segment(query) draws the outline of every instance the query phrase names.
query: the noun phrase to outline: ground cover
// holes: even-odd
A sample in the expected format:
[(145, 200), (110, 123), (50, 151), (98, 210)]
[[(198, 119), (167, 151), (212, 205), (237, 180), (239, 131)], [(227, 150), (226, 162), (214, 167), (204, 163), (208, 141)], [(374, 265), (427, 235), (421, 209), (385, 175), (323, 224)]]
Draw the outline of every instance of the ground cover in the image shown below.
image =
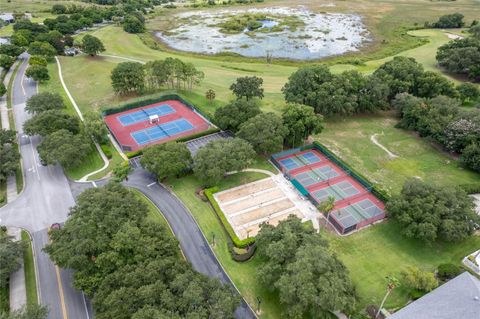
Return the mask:
[[(346, 120), (327, 121), (324, 132), (314, 138), (330, 149), (372, 181), (391, 193), (395, 193), (400, 191), (406, 179), (416, 177), (428, 182), (446, 186), (478, 182), (480, 175), (461, 167), (457, 161), (449, 155), (439, 150), (427, 141), (417, 136), (412, 132), (398, 129), (393, 126), (399, 121), (395, 117), (388, 115), (377, 115), (379, 116), (357, 117)], [(372, 142), (370, 137), (374, 134), (378, 134), (376, 137), (377, 141), (398, 157), (393, 159), (383, 150)]]
[[(409, 266), (416, 266), (423, 270), (434, 271), (441, 263), (453, 263), (459, 265), (463, 257), (477, 249), (480, 244), (480, 236), (475, 236), (459, 243), (446, 243), (438, 242), (428, 245), (414, 239), (407, 239), (401, 235), (401, 227), (393, 221), (390, 221), (371, 226), (347, 237), (339, 237), (331, 233), (324, 232), (330, 243), (331, 250), (336, 253), (348, 268), (352, 279), (356, 286), (360, 297), (360, 306), (364, 307), (369, 304), (379, 304), (386, 291), (386, 276), (392, 275), (400, 279), (400, 272)], [(409, 299), (409, 292), (404, 286), (394, 290), (386, 305), (388, 309), (402, 307)]]
[(25, 231), (22, 231), (21, 236), (23, 241), (27, 242), (27, 247), (24, 253), (24, 264), (25, 280), (27, 300), (27, 304), (38, 304), (35, 269), (33, 253), (31, 241), (29, 234)]
[[(201, 183), (192, 175), (178, 179), (168, 181), (168, 185), (190, 211), (208, 240), (212, 244), (215, 235), (215, 245), (213, 248), (218, 259), (226, 271), (249, 304), (253, 307), (257, 304), (257, 296), (261, 301), (262, 318), (279, 318), (281, 311), (278, 301), (278, 297), (271, 293), (257, 282), (255, 275), (257, 268), (260, 262), (256, 257), (244, 263), (238, 263), (233, 260), (228, 250), (227, 241), (227, 236), (222, 227), (220, 222), (213, 211), (209, 204), (194, 193), (201, 188)], [(230, 176), (223, 180), (219, 186), (222, 190), (261, 179), (267, 177), (266, 174), (245, 172)]]

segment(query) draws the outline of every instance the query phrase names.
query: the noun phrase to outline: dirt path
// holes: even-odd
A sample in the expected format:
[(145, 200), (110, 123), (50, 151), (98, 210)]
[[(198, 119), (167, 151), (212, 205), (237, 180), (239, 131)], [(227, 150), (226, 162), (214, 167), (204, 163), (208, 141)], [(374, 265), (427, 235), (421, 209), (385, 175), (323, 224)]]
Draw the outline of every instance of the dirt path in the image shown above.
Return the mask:
[(393, 153), (383, 145), (378, 142), (377, 137), (378, 133), (374, 133), (370, 138), (371, 141), (376, 145), (386, 152), (391, 159), (397, 158), (399, 156)]

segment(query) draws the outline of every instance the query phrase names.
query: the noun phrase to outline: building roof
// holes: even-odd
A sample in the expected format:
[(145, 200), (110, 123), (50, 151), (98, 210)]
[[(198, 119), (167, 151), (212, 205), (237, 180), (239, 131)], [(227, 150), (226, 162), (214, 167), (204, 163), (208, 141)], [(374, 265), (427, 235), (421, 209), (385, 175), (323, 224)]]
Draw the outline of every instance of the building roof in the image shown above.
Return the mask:
[(451, 280), (400, 310), (387, 318), (389, 319), (465, 319), (480, 318), (480, 280), (467, 272), (465, 272)]
[(6, 21), (10, 21), (14, 20), (14, 17), (12, 13), (0, 13), (0, 19)]

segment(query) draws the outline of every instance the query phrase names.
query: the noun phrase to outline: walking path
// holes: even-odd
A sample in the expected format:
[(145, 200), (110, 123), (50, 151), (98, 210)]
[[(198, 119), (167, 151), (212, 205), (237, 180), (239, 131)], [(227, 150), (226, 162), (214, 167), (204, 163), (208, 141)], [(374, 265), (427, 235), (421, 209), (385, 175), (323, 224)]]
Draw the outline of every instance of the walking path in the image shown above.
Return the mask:
[[(398, 157), (399, 156), (393, 153), (383, 145), (378, 142), (377, 137), (380, 134), (376, 133), (370, 137), (370, 140), (376, 145), (386, 152), (389, 156), (389, 157), (393, 159)], [(382, 134), (383, 136), (383, 133)]]
[[(84, 122), (84, 118), (77, 104), (73, 98), (64, 81), (62, 73), (61, 65), (59, 60), (58, 57), (55, 57), (57, 63), (59, 76), (62, 86), (68, 97), (75, 109), (81, 121)], [(104, 170), (108, 167), (109, 163), (108, 159), (97, 142), (94, 141), (95, 146), (97, 150), (101, 156), (104, 163), (103, 167), (97, 170), (86, 175), (79, 179), (80, 182), (84, 182), (88, 180), (89, 177), (94, 175)]]
[[(9, 114), (10, 110), (8, 109), (7, 104), (7, 94), (0, 98), (0, 110), (1, 124), (1, 128), (8, 130), (10, 129)], [(12, 175), (7, 177), (7, 203), (15, 200), (18, 196), (17, 192), (16, 177)], [(3, 82), (6, 88), (7, 88), (13, 73), (18, 63), (16, 60), (15, 63), (12, 65), (7, 73)]]
[[(245, 168), (247, 169), (243, 169), (242, 172), (253, 172), (262, 173), (268, 175), (272, 177), (278, 175), (270, 171), (261, 169), (249, 168)], [(226, 175), (231, 175), (236, 174), (239, 172), (237, 171), (230, 171), (232, 172), (227, 172)]]
[[(10, 285), (9, 290), (10, 310), (16, 310), (22, 308), (27, 302), (25, 280), (24, 263), (22, 258), (22, 263), (20, 269), (10, 275), (10, 279), (9, 283)], [(21, 229), (16, 227), (10, 227), (7, 229), (7, 233), (14, 238), (15, 241), (21, 241)]]

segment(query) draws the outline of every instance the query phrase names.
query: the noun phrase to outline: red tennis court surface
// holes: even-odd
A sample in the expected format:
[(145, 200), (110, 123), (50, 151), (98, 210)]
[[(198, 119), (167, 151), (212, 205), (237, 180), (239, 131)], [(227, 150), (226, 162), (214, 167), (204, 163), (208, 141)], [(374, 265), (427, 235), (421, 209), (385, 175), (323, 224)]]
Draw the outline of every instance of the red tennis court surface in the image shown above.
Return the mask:
[(297, 150), (292, 150), (273, 155), (272, 159), (292, 183), (303, 195), (308, 197), (313, 202), (315, 206), (331, 197), (335, 197), (335, 206), (328, 218), (329, 220), (341, 234), (345, 234), (385, 218), (384, 204), (372, 194), (369, 190), (323, 154), (315, 149), (308, 149), (303, 151)]
[[(125, 152), (136, 151), (147, 146), (164, 143), (176, 139), (198, 133), (209, 129), (211, 125), (208, 121), (199, 114), (181, 102), (176, 100), (168, 100), (105, 116), (104, 120), (117, 142)], [(157, 117), (157, 121), (152, 124), (150, 120), (151, 116)]]

